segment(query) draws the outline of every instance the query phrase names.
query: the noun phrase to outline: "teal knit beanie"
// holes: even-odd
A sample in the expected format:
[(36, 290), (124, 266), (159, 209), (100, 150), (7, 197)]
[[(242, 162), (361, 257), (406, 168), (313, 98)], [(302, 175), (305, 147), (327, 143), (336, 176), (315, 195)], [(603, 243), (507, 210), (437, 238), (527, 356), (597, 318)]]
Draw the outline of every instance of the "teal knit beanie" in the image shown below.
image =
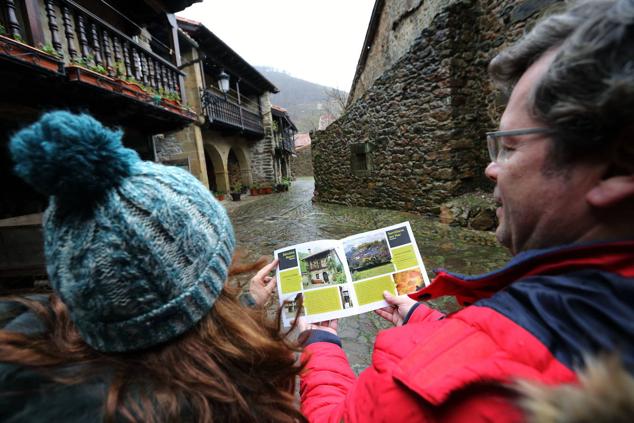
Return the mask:
[(57, 111), (44, 114), (39, 121), (14, 135), (9, 143), (16, 173), (40, 191), (51, 196), (43, 224), (47, 270), (52, 287), (69, 309), (71, 317), (84, 340), (95, 349), (106, 352), (120, 352), (145, 348), (168, 341), (190, 329), (210, 311), (226, 280), (235, 242), (232, 226), (224, 209), (198, 180), (183, 169), (142, 161), (134, 151), (122, 146), (122, 132), (107, 129), (89, 115)]

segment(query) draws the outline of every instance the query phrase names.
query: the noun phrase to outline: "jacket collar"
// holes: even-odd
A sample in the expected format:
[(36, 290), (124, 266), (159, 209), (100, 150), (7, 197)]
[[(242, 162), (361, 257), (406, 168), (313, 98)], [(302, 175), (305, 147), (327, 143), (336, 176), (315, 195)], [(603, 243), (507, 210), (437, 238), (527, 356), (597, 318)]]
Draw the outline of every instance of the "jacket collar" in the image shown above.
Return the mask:
[(448, 295), (455, 296), (459, 303), (464, 306), (472, 304), (480, 299), (487, 298), (516, 281), (530, 276), (541, 275), (554, 275), (571, 272), (582, 269), (593, 268), (615, 273), (625, 277), (634, 277), (634, 239), (614, 242), (597, 242), (585, 244), (574, 244), (538, 250), (531, 250), (518, 254), (503, 267), (498, 270), (478, 276), (467, 276), (448, 272), (441, 269), (430, 285), (409, 295), (414, 300), (425, 300)]

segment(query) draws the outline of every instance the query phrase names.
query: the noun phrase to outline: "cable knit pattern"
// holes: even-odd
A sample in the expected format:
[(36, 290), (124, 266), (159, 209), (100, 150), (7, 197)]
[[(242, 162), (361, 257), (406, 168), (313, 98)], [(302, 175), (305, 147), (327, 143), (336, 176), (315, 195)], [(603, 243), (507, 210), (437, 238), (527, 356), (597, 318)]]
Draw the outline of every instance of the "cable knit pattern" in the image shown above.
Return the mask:
[[(131, 159), (135, 153), (121, 145), (120, 136), (111, 151), (118, 151), (126, 165), (116, 162), (114, 153), (109, 156), (114, 168), (128, 167), (127, 175), (116, 172), (112, 181), (100, 185), (103, 190), (88, 210), (68, 211), (70, 188), (52, 197), (44, 217), (45, 256), (51, 285), (70, 309), (71, 316), (84, 340), (95, 349), (106, 352), (118, 352), (146, 348), (169, 340), (187, 331), (209, 312), (225, 282), (235, 242), (232, 226), (224, 209), (198, 180), (182, 169)], [(94, 119), (85, 115), (78, 116), (63, 112), (54, 112), (44, 116), (35, 126), (51, 120), (48, 115), (62, 113), (63, 127), (82, 126), (88, 118), (94, 128)], [(24, 162), (29, 160), (28, 150), (19, 133), (11, 141), (12, 154), (16, 145), (20, 152), (14, 155)], [(89, 163), (76, 173), (90, 183), (99, 176), (86, 176), (87, 169), (98, 169), (99, 165)], [(86, 148), (99, 148), (102, 137), (96, 133), (97, 145), (91, 145), (91, 137), (80, 140)], [(28, 144), (37, 151), (38, 161), (42, 160), (41, 149), (31, 139)], [(54, 169), (55, 157), (46, 157), (47, 167)], [(85, 160), (99, 160), (99, 155), (89, 153)], [(76, 192), (83, 192), (80, 180), (65, 185), (79, 184)], [(33, 165), (21, 163), (15, 167), (34, 169)], [(70, 158), (71, 162), (82, 163), (79, 158)], [(82, 149), (74, 148), (75, 154), (83, 154)], [(20, 173), (27, 181), (37, 180)], [(75, 127), (74, 133), (87, 133)], [(57, 148), (46, 148), (55, 155)], [(61, 160), (69, 161), (66, 153)]]

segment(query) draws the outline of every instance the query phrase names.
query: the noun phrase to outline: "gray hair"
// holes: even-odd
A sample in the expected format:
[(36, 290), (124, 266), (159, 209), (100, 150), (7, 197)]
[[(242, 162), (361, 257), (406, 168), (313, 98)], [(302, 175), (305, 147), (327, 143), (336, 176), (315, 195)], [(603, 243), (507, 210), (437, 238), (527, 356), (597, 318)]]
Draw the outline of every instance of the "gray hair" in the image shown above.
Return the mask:
[(618, 163), (621, 171), (631, 172), (634, 165), (634, 141), (627, 142), (625, 138), (634, 132), (634, 0), (583, 0), (573, 4), (561, 13), (550, 16), (541, 21), (522, 39), (496, 56), (489, 65), (489, 72), (494, 81), (502, 88), (509, 92), (527, 68), (548, 50), (555, 48), (557, 52), (554, 61), (534, 90), (533, 111), (536, 118), (554, 131), (553, 155), (556, 162), (564, 164), (578, 160), (599, 159), (611, 159)]

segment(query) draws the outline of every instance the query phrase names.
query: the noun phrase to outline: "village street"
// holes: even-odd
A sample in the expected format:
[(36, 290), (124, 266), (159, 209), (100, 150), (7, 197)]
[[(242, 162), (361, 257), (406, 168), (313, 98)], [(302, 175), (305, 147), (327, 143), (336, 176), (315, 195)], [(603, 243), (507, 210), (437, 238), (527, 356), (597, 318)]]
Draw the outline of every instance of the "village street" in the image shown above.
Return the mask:
[[(406, 221), (410, 222), (430, 277), (434, 277), (433, 269), (443, 267), (459, 273), (482, 273), (502, 264), (509, 258), (508, 253), (497, 245), (492, 233), (455, 228), (440, 224), (436, 220), (405, 212), (311, 202), (314, 185), (313, 178), (298, 178), (293, 184), (289, 192), (246, 198), (240, 202), (224, 201), (234, 225), (239, 246), (249, 251), (248, 259), (254, 259), (262, 255), (270, 255), (276, 249), (295, 244), (318, 239), (338, 239), (357, 233)], [(377, 331), (390, 326), (372, 312), (357, 316), (341, 319), (339, 325), (343, 346), (356, 373), (369, 366), (373, 342)], [(441, 301), (434, 304), (440, 308), (449, 309), (453, 306), (451, 302)]]

